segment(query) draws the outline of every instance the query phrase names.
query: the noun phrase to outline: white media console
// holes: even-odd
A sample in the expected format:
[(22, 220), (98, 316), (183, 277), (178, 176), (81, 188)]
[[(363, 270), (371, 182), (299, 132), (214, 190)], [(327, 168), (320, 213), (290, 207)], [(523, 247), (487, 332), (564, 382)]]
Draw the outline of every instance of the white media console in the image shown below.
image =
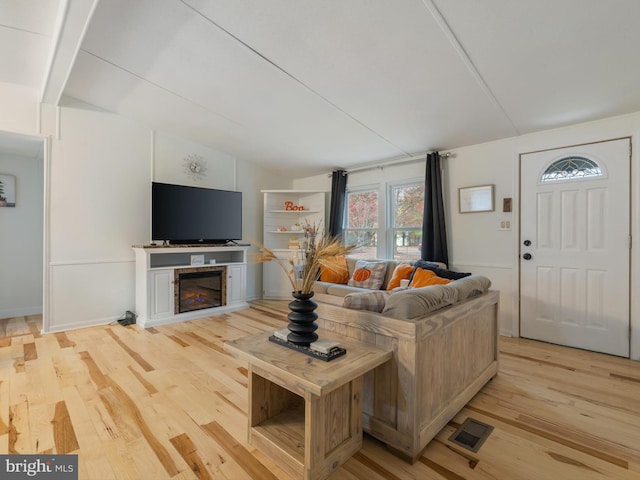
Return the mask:
[[(241, 309), (249, 307), (246, 301), (246, 271), (248, 246), (168, 246), (141, 245), (134, 246), (136, 271), (136, 286), (135, 305), (138, 324), (146, 328), (158, 325), (200, 318)], [(216, 271), (221, 272), (222, 284), (221, 289), (224, 298), (220, 299), (221, 305), (210, 308), (198, 309), (180, 313), (178, 304), (175, 280), (178, 274), (191, 271), (196, 272)]]

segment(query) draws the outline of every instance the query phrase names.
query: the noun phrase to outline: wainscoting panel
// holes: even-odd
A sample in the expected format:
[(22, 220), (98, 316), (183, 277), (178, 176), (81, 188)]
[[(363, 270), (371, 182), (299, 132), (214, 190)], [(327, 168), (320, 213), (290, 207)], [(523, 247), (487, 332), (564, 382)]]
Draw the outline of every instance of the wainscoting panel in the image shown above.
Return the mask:
[(476, 262), (452, 262), (451, 268), (463, 272), (468, 272), (485, 276), (490, 279), (492, 284), (490, 289), (500, 291), (499, 310), (499, 324), (500, 334), (506, 336), (517, 336), (517, 332), (514, 329), (515, 319), (517, 315), (517, 310), (514, 304), (517, 298), (517, 275), (511, 265), (487, 264)]
[(132, 310), (135, 302), (134, 260), (105, 260), (103, 261), (82, 263), (78, 262), (56, 262), (51, 264), (50, 270), (51, 315), (47, 323), (45, 320), (44, 331), (61, 331), (108, 323), (121, 317), (126, 310)]

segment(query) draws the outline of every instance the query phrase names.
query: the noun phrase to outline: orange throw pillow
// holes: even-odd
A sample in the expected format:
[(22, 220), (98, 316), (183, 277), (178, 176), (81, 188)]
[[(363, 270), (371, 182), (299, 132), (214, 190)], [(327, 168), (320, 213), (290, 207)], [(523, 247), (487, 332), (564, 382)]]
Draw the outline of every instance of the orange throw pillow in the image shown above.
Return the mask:
[(433, 271), (427, 270), (421, 268), (417, 268), (409, 286), (413, 288), (417, 288), (424, 287), (432, 285), (442, 285), (447, 284), (453, 281), (453, 280), (446, 279), (436, 276)]
[(410, 278), (413, 271), (415, 267), (411, 265), (407, 264), (398, 264), (394, 270), (391, 278), (388, 283), (387, 287), (387, 291), (389, 291), (400, 286), (401, 280)]
[(324, 282), (340, 284), (346, 284), (349, 279), (349, 275), (345, 255), (337, 255), (332, 257), (327, 257), (322, 260), (320, 268), (320, 281)]

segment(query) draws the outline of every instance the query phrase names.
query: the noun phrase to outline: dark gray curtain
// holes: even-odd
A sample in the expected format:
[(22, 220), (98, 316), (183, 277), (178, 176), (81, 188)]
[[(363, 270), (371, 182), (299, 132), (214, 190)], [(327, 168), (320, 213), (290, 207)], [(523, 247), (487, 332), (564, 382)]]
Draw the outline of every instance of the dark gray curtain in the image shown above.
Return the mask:
[(328, 229), (328, 234), (333, 237), (341, 236), (346, 196), (347, 172), (344, 170), (334, 170), (332, 173), (332, 185), (330, 207), (330, 213)]
[(424, 207), (422, 237), (421, 259), (429, 261), (435, 261), (445, 263), (448, 267), (448, 250), (446, 237), (445, 216), (441, 175), (441, 167), (440, 156), (438, 152), (434, 152), (427, 155), (426, 166)]

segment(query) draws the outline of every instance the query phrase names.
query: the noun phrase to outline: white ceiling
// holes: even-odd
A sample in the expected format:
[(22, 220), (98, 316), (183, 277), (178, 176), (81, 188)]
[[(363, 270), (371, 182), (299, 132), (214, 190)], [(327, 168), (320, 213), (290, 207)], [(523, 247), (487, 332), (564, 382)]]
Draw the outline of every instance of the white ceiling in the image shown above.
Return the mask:
[(300, 177), (379, 160), (453, 148), (640, 110), (640, 63), (638, 59), (640, 4), (639, 0), (537, 0), (533, 2), (506, 0), (401, 0), (269, 0), (66, 0), (0, 0), (0, 80), (39, 87), (46, 102), (59, 103), (70, 97), (145, 122), (158, 129), (181, 135), (239, 157)]
[(42, 159), (44, 154), (44, 143), (43, 139), (19, 134), (2, 131), (0, 131), (0, 154), (16, 155), (31, 158), (38, 158)]

